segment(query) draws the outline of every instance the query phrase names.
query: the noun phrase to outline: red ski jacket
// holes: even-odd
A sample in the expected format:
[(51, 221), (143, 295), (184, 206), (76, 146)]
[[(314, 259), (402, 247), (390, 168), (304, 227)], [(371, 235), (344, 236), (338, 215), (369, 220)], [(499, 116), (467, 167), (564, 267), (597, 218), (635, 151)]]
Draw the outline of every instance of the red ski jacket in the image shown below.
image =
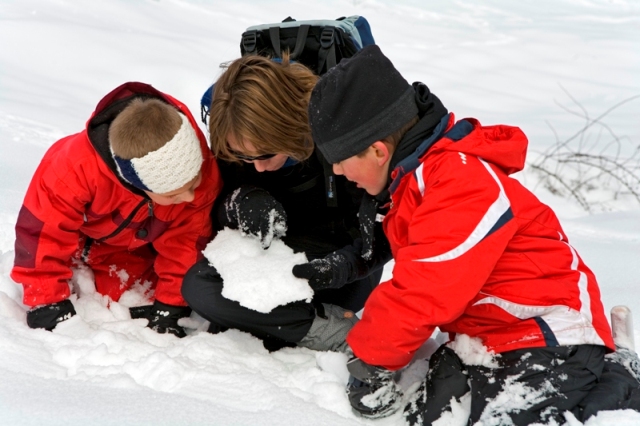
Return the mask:
[(362, 318), (349, 333), (347, 340), (356, 355), (367, 363), (395, 370), (406, 365), (420, 346), (430, 337), (437, 326), (444, 332), (460, 333), (479, 338), (488, 349), (497, 353), (524, 348), (586, 344), (604, 345), (613, 351), (614, 345), (595, 277), (570, 244), (554, 212), (509, 175), (524, 168), (527, 139), (519, 128), (500, 125), (484, 127), (475, 119), (465, 119), (455, 123), (452, 114), (445, 117), (432, 136), (421, 144), (422, 155), (406, 159), (392, 172), (391, 207), (383, 223), (395, 260), (392, 279), (379, 285), (367, 300)]
[[(24, 286), (24, 303), (29, 306), (54, 303), (68, 298), (70, 294), (68, 282), (72, 275), (70, 267), (72, 257), (79, 247), (79, 240), (89, 238), (94, 241), (90, 251), (108, 252), (133, 250), (145, 244), (152, 244), (157, 254), (154, 265), (158, 279), (155, 298), (166, 304), (180, 306), (187, 305), (180, 293), (184, 273), (202, 257), (201, 251), (213, 235), (209, 214), (215, 198), (222, 187), (218, 169), (205, 138), (188, 109), (184, 104), (146, 84), (133, 82), (124, 84), (115, 89), (100, 101), (84, 131), (64, 138), (52, 145), (44, 156), (31, 181), (16, 223), (15, 263), (10, 278)], [(110, 151), (108, 139), (108, 126), (125, 104), (134, 95), (158, 98), (174, 106), (189, 119), (200, 140), (204, 159), (202, 170), (203, 181), (196, 190), (194, 202), (163, 206), (152, 203), (144, 193), (120, 178)]]

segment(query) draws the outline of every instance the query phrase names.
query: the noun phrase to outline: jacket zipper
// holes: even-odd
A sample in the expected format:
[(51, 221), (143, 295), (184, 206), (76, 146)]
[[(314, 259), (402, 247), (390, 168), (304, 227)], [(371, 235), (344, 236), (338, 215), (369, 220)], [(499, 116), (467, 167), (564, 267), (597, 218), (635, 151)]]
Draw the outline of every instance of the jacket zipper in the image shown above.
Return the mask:
[(143, 199), (135, 208), (125, 220), (120, 224), (116, 230), (107, 236), (98, 239), (99, 242), (102, 242), (108, 239), (113, 237), (121, 232), (125, 228), (129, 225), (137, 213), (144, 205), (148, 203), (149, 214), (152, 215), (153, 211), (150, 200)]

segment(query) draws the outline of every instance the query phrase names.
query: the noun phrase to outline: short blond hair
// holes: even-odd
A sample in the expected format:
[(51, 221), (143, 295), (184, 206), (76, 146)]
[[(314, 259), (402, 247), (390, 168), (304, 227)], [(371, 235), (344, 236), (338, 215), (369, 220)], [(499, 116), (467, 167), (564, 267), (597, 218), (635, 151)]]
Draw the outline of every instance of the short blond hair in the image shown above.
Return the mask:
[(212, 152), (219, 158), (228, 161), (240, 161), (229, 147), (227, 138), (231, 134), (239, 144), (250, 143), (255, 148), (257, 155), (281, 153), (299, 161), (303, 161), (310, 157), (314, 149), (307, 113), (309, 98), (318, 78), (310, 69), (301, 64), (290, 62), (288, 54), (284, 54), (281, 64), (265, 57), (254, 55), (242, 57), (224, 66), (225, 70), (215, 85), (210, 111), (209, 128)]
[(113, 153), (121, 158), (126, 159), (140, 158), (151, 152), (155, 151), (162, 147), (175, 136), (182, 124), (182, 120), (176, 108), (158, 99), (150, 98), (134, 98), (112, 122), (109, 128), (109, 140)]

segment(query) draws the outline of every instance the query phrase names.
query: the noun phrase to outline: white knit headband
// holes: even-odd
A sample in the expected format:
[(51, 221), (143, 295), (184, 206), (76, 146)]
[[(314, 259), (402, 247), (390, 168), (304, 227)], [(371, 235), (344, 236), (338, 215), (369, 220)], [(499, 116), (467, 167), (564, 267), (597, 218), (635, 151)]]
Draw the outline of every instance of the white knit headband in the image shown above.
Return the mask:
[(191, 124), (185, 115), (181, 114), (182, 125), (173, 138), (160, 148), (141, 157), (128, 160), (119, 157), (112, 151), (112, 155), (116, 163), (120, 176), (134, 186), (140, 189), (158, 194), (162, 194), (174, 191), (182, 187), (195, 178), (200, 171), (203, 161), (203, 157), (200, 142)]

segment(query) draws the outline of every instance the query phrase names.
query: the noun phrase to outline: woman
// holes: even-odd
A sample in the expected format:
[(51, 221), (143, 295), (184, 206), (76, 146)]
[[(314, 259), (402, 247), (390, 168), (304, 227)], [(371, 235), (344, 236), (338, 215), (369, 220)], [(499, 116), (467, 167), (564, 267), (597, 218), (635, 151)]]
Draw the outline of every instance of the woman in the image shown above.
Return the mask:
[(191, 268), (184, 280), (182, 291), (184, 297), (193, 310), (211, 322), (210, 332), (233, 328), (248, 332), (264, 340), (271, 349), (291, 344), (319, 350), (345, 350), (344, 338), (356, 320), (354, 313), (362, 308), (367, 297), (380, 280), (384, 263), (391, 258), (385, 238), (379, 238), (373, 254), (364, 259), (357, 217), (363, 191), (342, 177), (334, 175), (331, 166), (314, 147), (307, 119), (308, 99), (317, 79), (316, 75), (302, 64), (289, 62), (287, 55), (279, 62), (260, 56), (247, 56), (230, 63), (215, 85), (210, 110), (209, 126), (212, 150), (218, 160), (224, 183), (223, 191), (212, 214), (214, 226), (220, 229), (226, 226), (260, 237), (263, 247), (268, 247), (273, 237), (279, 237), (296, 252), (304, 252), (310, 262), (293, 268), (294, 275), (308, 280), (315, 293), (312, 303), (296, 302), (278, 307), (267, 314), (256, 312), (222, 296), (222, 278), (206, 259)]

